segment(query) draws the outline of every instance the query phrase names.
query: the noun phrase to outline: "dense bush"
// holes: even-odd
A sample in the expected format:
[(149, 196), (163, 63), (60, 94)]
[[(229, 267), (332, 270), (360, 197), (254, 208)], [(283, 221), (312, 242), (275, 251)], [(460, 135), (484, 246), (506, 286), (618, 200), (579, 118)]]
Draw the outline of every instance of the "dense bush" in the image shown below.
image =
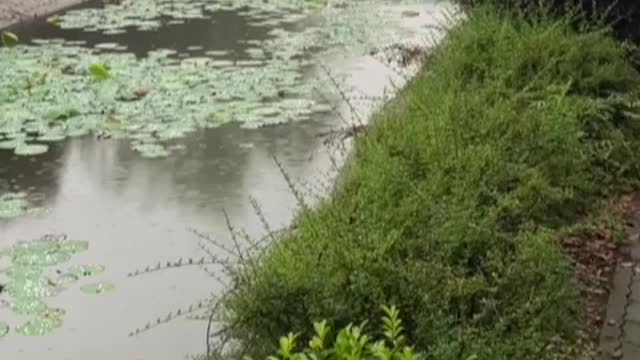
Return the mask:
[(529, 15), (537, 15), (541, 9), (550, 14), (562, 17), (569, 15), (575, 17), (576, 25), (610, 25), (617, 37), (621, 40), (630, 40), (636, 43), (640, 43), (640, 1), (633, 0), (513, 0), (457, 0), (457, 2), (467, 6), (490, 3), (506, 10), (526, 11)]
[(356, 142), (352, 162), (335, 193), (317, 208), (303, 210), (296, 219), (295, 230), (279, 239), (253, 265), (236, 274), (235, 287), (225, 302), (230, 329), (244, 351), (259, 356), (272, 353), (279, 336), (292, 330), (308, 341), (313, 335), (313, 320), (326, 318), (334, 328), (376, 317), (380, 304), (396, 304), (405, 316), (406, 337), (419, 349), (427, 351), (429, 359), (461, 359), (476, 353), (483, 360), (539, 360), (563, 358), (570, 351), (581, 317), (571, 265), (555, 242), (559, 230), (575, 222), (576, 214), (588, 211), (605, 193), (630, 184), (640, 175), (640, 123), (635, 113), (640, 76), (627, 61), (628, 50), (601, 32), (575, 33), (566, 22), (499, 17), (489, 8), (474, 9), (466, 22), (453, 30), (422, 73), (375, 120), (374, 128)]

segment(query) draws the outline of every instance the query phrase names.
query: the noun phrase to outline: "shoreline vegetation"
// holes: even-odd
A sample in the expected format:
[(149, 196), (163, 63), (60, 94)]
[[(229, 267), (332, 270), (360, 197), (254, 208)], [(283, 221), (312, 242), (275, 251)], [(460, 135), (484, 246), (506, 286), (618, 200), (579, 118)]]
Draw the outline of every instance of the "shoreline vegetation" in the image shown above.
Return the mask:
[[(403, 353), (387, 332), (372, 334), (390, 348), (362, 341), (362, 328), (350, 326), (367, 320), (366, 330), (389, 326), (389, 316), (379, 320), (382, 305), (401, 313), (404, 340), (427, 359), (448, 360), (472, 359), (511, 360), (591, 359), (595, 356), (602, 298), (586, 295), (593, 284), (584, 273), (581, 255), (588, 251), (589, 239), (597, 238), (609, 252), (618, 247), (622, 218), (616, 211), (617, 200), (637, 189), (640, 172), (640, 82), (634, 46), (615, 39), (609, 28), (575, 29), (575, 17), (524, 16), (483, 5), (469, 9), (466, 17), (427, 58), (418, 76), (373, 118), (371, 129), (355, 139), (351, 162), (343, 171), (338, 188), (314, 209), (302, 205), (293, 228), (253, 257), (244, 257), (232, 271), (232, 287), (223, 300), (222, 323), (226, 337), (233, 339), (238, 353), (260, 358), (273, 354), (282, 359), (350, 358), (401, 359)], [(334, 350), (318, 353), (313, 348), (325, 326), (344, 331), (326, 336)], [(307, 349), (295, 354), (295, 345)]]

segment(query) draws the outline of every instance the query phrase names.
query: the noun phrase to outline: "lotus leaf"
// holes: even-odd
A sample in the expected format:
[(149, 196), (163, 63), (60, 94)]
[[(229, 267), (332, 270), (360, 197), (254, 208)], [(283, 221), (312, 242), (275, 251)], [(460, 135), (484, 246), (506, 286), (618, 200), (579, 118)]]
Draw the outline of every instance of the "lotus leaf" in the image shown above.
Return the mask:
[(18, 36), (12, 32), (4, 31), (0, 33), (0, 41), (4, 47), (10, 48), (15, 46), (18, 44), (19, 40)]
[(38, 144), (34, 144), (18, 143), (14, 150), (14, 154), (22, 156), (37, 155), (41, 154), (46, 153), (48, 149), (48, 145)]
[(54, 330), (61, 327), (63, 322), (62, 318), (64, 314), (64, 311), (60, 309), (46, 309), (48, 310), (43, 312), (33, 319), (24, 324), (17, 327), (16, 332), (23, 335), (36, 336), (41, 336)]
[(9, 333), (10, 329), (9, 325), (3, 322), (0, 322), (0, 337), (4, 337), (5, 336)]
[[(12, 248), (3, 250), (2, 254), (11, 258), (11, 265), (3, 271), (8, 279), (4, 292), (8, 295), (9, 308), (16, 314), (31, 316), (31, 319), (21, 326), (16, 327), (16, 333), (27, 335), (42, 335), (62, 326), (64, 311), (60, 309), (51, 308), (43, 301), (45, 298), (54, 296), (64, 290), (61, 285), (71, 283), (82, 277), (90, 276), (104, 272), (104, 267), (100, 265), (80, 265), (72, 267), (66, 272), (56, 271), (59, 275), (54, 281), (46, 275), (51, 266), (61, 264), (69, 260), (73, 254), (88, 249), (88, 242), (66, 240), (66, 236), (48, 236), (43, 239), (16, 244)], [(112, 289), (112, 285), (104, 285), (93, 293)], [(17, 194), (18, 199), (23, 194)]]

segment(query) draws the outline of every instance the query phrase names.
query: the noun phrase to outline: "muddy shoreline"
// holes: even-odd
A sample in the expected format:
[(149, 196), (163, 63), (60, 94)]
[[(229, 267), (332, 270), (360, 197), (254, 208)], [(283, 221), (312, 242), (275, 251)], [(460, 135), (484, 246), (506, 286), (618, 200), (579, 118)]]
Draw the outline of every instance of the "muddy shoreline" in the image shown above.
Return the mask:
[(81, 3), (86, 0), (2, 0), (0, 3), (0, 29), (4, 29), (16, 24), (26, 21), (29, 21), (39, 17), (46, 16), (74, 5)]

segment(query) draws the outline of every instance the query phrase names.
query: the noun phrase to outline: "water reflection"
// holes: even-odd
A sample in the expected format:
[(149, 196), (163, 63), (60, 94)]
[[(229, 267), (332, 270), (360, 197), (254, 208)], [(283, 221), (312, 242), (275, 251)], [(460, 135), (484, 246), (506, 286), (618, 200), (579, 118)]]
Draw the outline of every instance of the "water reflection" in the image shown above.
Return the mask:
[[(264, 231), (248, 198), (253, 196), (262, 206), (262, 210), (273, 229), (289, 224), (297, 204), (272, 157), (277, 157), (291, 177), (305, 183), (321, 183), (333, 166), (318, 134), (331, 129), (340, 120), (331, 118), (296, 123), (256, 130), (243, 129), (235, 125), (195, 132), (174, 142), (184, 147), (165, 159), (149, 160), (132, 151), (127, 141), (113, 140), (98, 141), (93, 137), (77, 138), (52, 146), (48, 153), (34, 157), (15, 157), (8, 151), (0, 151), (0, 187), (39, 193), (43, 204), (52, 211), (44, 215), (23, 217), (0, 224), (0, 248), (9, 246), (18, 241), (37, 238), (46, 233), (66, 233), (72, 239), (90, 241), (90, 250), (74, 258), (70, 264), (100, 264), (106, 266), (106, 272), (90, 280), (116, 283), (116, 291), (98, 296), (87, 296), (74, 289), (66, 290), (48, 302), (67, 311), (63, 328), (45, 337), (35, 338), (12, 335), (0, 341), (0, 359), (38, 359), (47, 357), (62, 360), (91, 360), (135, 359), (173, 360), (182, 358), (186, 354), (204, 350), (204, 323), (180, 320), (133, 338), (127, 337), (130, 331), (191, 302), (221, 291), (221, 286), (200, 269), (192, 268), (151, 274), (142, 278), (127, 278), (127, 272), (163, 261), (203, 256), (197, 239), (188, 229), (193, 228), (208, 232), (220, 241), (229, 241), (227, 225), (221, 210), (226, 210), (233, 224), (245, 228), (251, 236), (259, 237)], [(247, 46), (247, 39), (264, 39), (266, 32), (250, 25), (248, 20), (237, 14), (220, 12), (211, 20), (193, 20), (187, 27), (177, 24), (155, 31), (113, 35), (60, 30), (43, 23), (31, 24), (15, 29), (25, 39), (63, 37), (68, 40), (81, 39), (93, 44), (104, 42), (127, 42), (130, 51), (142, 56), (152, 49), (169, 47), (184, 50), (193, 45), (201, 45), (205, 50), (218, 49), (231, 50), (231, 56), (236, 56)], [(0, 307), (0, 318), (14, 326), (26, 320)], [(99, 6), (99, 2), (92, 2), (85, 6)]]
[[(50, 301), (68, 311), (64, 328), (41, 339), (13, 336), (3, 339), (1, 354), (22, 354), (19, 358), (35, 358), (56, 354), (56, 359), (81, 359), (80, 355), (97, 359), (129, 359), (133, 353), (157, 360), (179, 358), (184, 354), (201, 348), (202, 323), (179, 321), (168, 326), (172, 330), (158, 329), (133, 341), (125, 338), (129, 331), (194, 299), (206, 296), (219, 285), (198, 269), (161, 273), (138, 279), (128, 279), (125, 274), (137, 268), (180, 257), (201, 256), (197, 238), (187, 230), (192, 227), (211, 233), (220, 240), (229, 239), (221, 209), (226, 209), (235, 225), (244, 227), (256, 237), (263, 231), (247, 197), (256, 197), (273, 227), (283, 226), (289, 222), (296, 204), (271, 156), (277, 156), (293, 177), (312, 181), (329, 168), (325, 150), (317, 134), (328, 129), (329, 121), (316, 121), (250, 131), (233, 125), (196, 133), (182, 140), (185, 149), (166, 159), (147, 160), (132, 151), (125, 141), (97, 141), (91, 138), (74, 139), (41, 156), (30, 158), (9, 156), (7, 151), (1, 152), (4, 174), (9, 174), (10, 182), (19, 184), (19, 188), (34, 187), (45, 196), (45, 203), (52, 211), (45, 215), (20, 218), (0, 226), (0, 247), (8, 246), (16, 241), (35, 238), (45, 233), (67, 233), (71, 238), (91, 241), (91, 248), (72, 262), (104, 264), (108, 269), (101, 277), (118, 285), (116, 292), (95, 297), (83, 296), (68, 290)], [(99, 354), (94, 353), (102, 338), (111, 338), (114, 346)], [(0, 318), (12, 320), (13, 326), (22, 320), (0, 309)], [(162, 337), (171, 334), (171, 344), (164, 347)], [(81, 339), (87, 343), (72, 346)], [(146, 339), (154, 339), (152, 347)]]
[(54, 199), (59, 187), (60, 175), (60, 168), (67, 145), (65, 144), (53, 144), (46, 153), (32, 157), (23, 157), (14, 155), (12, 151), (0, 150), (0, 193), (11, 192), (27, 191), (31, 194), (30, 199), (35, 200), (37, 205), (42, 205), (48, 199)]

